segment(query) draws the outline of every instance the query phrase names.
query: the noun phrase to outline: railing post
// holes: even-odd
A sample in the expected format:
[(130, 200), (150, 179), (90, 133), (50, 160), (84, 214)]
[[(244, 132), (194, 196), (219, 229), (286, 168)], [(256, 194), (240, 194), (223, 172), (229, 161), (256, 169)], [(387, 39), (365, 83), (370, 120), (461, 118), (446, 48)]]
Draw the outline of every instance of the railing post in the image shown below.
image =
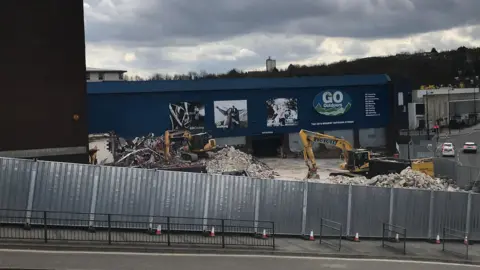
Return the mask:
[(171, 231), (170, 224), (170, 217), (167, 217), (167, 240), (168, 246), (171, 246), (171, 242), (170, 235)]
[(112, 244), (111, 237), (111, 214), (108, 214), (107, 218), (108, 216), (108, 244), (110, 245)]
[(384, 243), (385, 239), (385, 223), (382, 223), (382, 247), (385, 247)]
[[(389, 210), (389, 219), (388, 224), (393, 224), (394, 208), (394, 188), (390, 188), (390, 193)], [(392, 237), (392, 233), (393, 232), (389, 231), (389, 237)]]
[(44, 242), (47, 243), (48, 241), (48, 231), (47, 224), (48, 226), (47, 221), (47, 211), (44, 211), (43, 214), (44, 231)]
[(321, 244), (322, 240), (323, 224), (323, 218), (320, 219), (320, 223), (319, 238), (319, 244)]
[(221, 220), (222, 234), (222, 248), (225, 248), (225, 228), (224, 219)]

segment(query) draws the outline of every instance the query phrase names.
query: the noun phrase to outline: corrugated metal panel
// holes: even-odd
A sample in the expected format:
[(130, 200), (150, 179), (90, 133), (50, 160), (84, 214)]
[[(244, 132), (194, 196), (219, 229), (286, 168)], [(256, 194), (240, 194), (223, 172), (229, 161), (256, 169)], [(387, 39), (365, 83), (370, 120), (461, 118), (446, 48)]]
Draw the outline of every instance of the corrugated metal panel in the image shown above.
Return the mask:
[(416, 238), (428, 236), (430, 201), (431, 192), (426, 190), (406, 189), (394, 189), (394, 195), (393, 218), (392, 223), (406, 228), (408, 237)]
[(390, 189), (364, 186), (352, 186), (352, 225), (351, 223), (352, 233), (358, 233), (362, 236), (369, 237), (378, 237), (382, 236), (382, 222), (389, 222), (390, 198)]
[(480, 240), (480, 194), (472, 194), (472, 200), (470, 230), (470, 238), (473, 240)]
[(181, 222), (197, 224), (202, 224), (202, 220), (204, 213), (204, 209), (206, 189), (208, 175), (204, 174), (167, 171), (158, 171), (157, 180), (154, 215), (159, 216), (186, 217), (199, 218), (195, 220), (185, 219), (176, 219), (175, 222)]
[[(97, 214), (115, 214), (115, 222), (125, 221), (136, 222), (148, 222), (150, 199), (153, 191), (151, 183), (155, 170), (148, 170), (131, 168), (113, 167), (101, 167), (96, 203), (95, 207), (96, 219), (105, 219)], [(130, 217), (119, 216), (117, 215), (130, 215)], [(137, 217), (131, 217), (133, 215)]]
[(318, 233), (320, 228), (320, 219), (323, 218), (341, 223), (343, 227), (343, 233), (346, 233), (346, 227), (348, 207), (348, 192), (349, 186), (345, 185), (324, 184), (316, 183), (309, 183), (308, 190), (307, 213), (307, 223), (306, 232), (312, 230), (316, 233)]
[(466, 215), (467, 209), (468, 193), (450, 192), (437, 191), (434, 195), (434, 209), (433, 232), (434, 234), (441, 233), (444, 227), (446, 227), (462, 231), (465, 231), (466, 227)]
[(249, 220), (255, 220), (255, 184), (257, 180), (245, 177), (240, 177), (220, 175), (211, 175), (209, 178), (209, 202), (208, 217), (211, 218)]
[(31, 175), (33, 161), (16, 159), (0, 158), (0, 209), (17, 209), (19, 210), (26, 209), (27, 205)]
[[(35, 185), (32, 210), (88, 213), (90, 212), (90, 204), (92, 200), (93, 177), (96, 166), (55, 162), (38, 162), (38, 163), (38, 170)], [(88, 218), (88, 214), (82, 215), (75, 215), (64, 213), (58, 214), (49, 214), (49, 218), (58, 218), (57, 222), (63, 223), (62, 219), (81, 219), (87, 222)], [(33, 212), (31, 217), (40, 218), (43, 216), (38, 212)], [(70, 221), (69, 223), (74, 223), (74, 221)]]
[(456, 176), (455, 170), (456, 168), (456, 162), (454, 161), (442, 158), (435, 158), (434, 161), (434, 171), (436, 176), (439, 177), (454, 179)]
[(304, 182), (296, 181), (262, 180), (260, 185), (261, 187), (261, 192), (259, 208), (259, 220), (275, 221), (276, 233), (300, 234), (302, 230), (302, 214), (303, 198)]

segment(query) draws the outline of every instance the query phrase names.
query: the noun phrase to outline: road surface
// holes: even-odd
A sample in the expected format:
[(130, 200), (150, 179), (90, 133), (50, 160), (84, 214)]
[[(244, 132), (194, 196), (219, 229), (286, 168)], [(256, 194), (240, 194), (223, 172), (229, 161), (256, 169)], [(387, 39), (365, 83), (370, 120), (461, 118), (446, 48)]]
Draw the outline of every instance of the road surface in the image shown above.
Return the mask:
[(121, 253), (68, 252), (56, 251), (30, 251), (0, 250), (0, 269), (54, 269), (58, 270), (65, 269), (87, 270), (91, 269), (100, 270), (121, 270), (125, 269), (146, 270), (154, 269), (171, 270), (249, 270), (286, 270), (335, 269), (358, 270), (386, 269), (393, 270), (445, 270), (449, 269), (462, 270), (479, 268), (479, 266), (452, 264), (445, 264), (430, 262), (420, 262), (350, 259), (340, 259), (300, 257), (253, 256), (247, 255), (200, 255), (163, 254)]
[[(480, 131), (476, 130), (468, 133), (448, 136), (446, 137), (440, 137), (438, 146), (441, 147), (441, 143), (446, 142), (450, 142), (454, 144), (456, 152), (456, 158), (448, 157), (443, 158), (450, 159), (455, 159), (460, 165), (467, 166), (476, 167), (480, 167), (480, 151), (478, 154), (470, 153), (463, 153), (462, 149), (465, 142), (476, 142), (480, 147)], [(441, 154), (439, 148), (437, 154)]]

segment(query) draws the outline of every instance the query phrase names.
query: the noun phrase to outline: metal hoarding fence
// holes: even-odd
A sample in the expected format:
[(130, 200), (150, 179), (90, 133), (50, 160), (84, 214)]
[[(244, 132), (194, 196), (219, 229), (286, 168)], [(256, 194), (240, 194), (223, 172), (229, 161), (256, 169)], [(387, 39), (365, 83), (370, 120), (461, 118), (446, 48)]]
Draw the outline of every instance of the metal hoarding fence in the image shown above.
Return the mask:
[[(0, 209), (15, 209), (22, 210), (22, 222), (32, 224), (41, 217), (42, 211), (59, 212), (53, 217), (64, 222), (79, 218), (93, 228), (108, 221), (105, 212), (116, 216), (116, 221), (131, 224), (150, 224), (153, 228), (159, 216), (186, 217), (186, 219), (178, 218), (178, 223), (186, 223), (208, 230), (210, 219), (241, 220), (243, 225), (253, 227), (257, 232), (263, 226), (254, 220), (269, 220), (276, 223), (275, 234), (304, 235), (319, 228), (321, 218), (330, 219), (342, 223), (343, 236), (352, 236), (358, 233), (362, 237), (382, 237), (382, 223), (396, 224), (407, 229), (409, 238), (433, 239), (446, 227), (468, 232), (472, 240), (480, 240), (480, 226), (477, 221), (480, 216), (480, 208), (472, 206), (480, 203), (480, 194), (412, 189), (385, 188), (369, 186), (342, 185), (295, 181), (259, 179), (226, 175), (216, 175), (75, 164), (0, 158)], [(5, 212), (0, 210), (0, 216), (6, 216)]]

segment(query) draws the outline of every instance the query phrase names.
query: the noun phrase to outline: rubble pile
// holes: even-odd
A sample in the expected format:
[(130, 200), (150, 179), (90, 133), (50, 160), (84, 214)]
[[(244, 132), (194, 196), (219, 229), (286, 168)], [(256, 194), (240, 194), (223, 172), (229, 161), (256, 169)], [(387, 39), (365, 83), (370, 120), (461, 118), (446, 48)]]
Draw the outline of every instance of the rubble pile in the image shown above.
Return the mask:
[(152, 132), (146, 136), (138, 137), (131, 141), (128, 141), (120, 137), (116, 138), (116, 143), (114, 159), (115, 161), (111, 164), (105, 164), (110, 165), (124, 167), (147, 168), (151, 169), (154, 168), (166, 168), (172, 166), (176, 167), (191, 166), (192, 163), (181, 159), (180, 156), (175, 147), (172, 147), (170, 151), (172, 157), (168, 162), (164, 155), (164, 136), (155, 136)]
[(372, 178), (370, 184), (380, 187), (411, 188), (418, 188), (434, 190), (441, 191), (441, 190), (448, 191), (456, 191), (460, 190), (453, 180), (448, 179), (433, 178), (421, 172), (412, 170), (409, 166), (399, 174), (379, 175)]
[(265, 179), (274, 179), (278, 174), (267, 165), (264, 163), (254, 158), (253, 156), (236, 149), (233, 147), (227, 147), (220, 150), (213, 155), (212, 159), (208, 160), (206, 164), (208, 173), (217, 174), (228, 172), (241, 171), (245, 171), (248, 176), (256, 178)]
[(328, 177), (325, 182), (339, 184), (368, 185), (380, 187), (409, 188), (427, 189), (441, 191), (456, 191), (460, 190), (455, 184), (453, 180), (447, 179), (433, 178), (419, 171), (415, 171), (408, 167), (400, 172), (386, 175), (379, 175), (369, 179), (361, 176), (357, 177), (333, 176)]

